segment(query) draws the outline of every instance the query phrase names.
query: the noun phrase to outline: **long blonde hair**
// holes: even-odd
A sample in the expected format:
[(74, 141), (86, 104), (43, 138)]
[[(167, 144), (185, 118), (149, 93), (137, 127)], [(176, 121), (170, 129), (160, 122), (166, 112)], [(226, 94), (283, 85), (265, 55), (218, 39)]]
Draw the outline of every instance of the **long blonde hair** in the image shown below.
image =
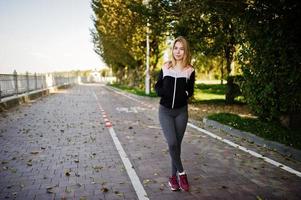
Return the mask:
[(178, 36), (180, 37), (177, 37), (174, 41), (172, 48), (172, 66), (174, 67), (176, 65), (176, 61), (173, 54), (173, 50), (175, 46), (175, 45), (177, 42), (181, 42), (183, 44), (184, 50), (184, 54), (183, 63), (184, 67), (188, 67), (186, 66), (191, 65), (191, 54), (188, 41), (182, 36)]

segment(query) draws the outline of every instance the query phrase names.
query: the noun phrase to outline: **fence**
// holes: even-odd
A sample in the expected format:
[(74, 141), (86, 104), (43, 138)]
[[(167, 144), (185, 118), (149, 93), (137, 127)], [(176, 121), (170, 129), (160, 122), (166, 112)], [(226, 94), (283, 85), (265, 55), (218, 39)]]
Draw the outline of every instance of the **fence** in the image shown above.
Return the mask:
[(76, 74), (64, 73), (58, 73), (38, 74), (40, 75), (27, 73), (25, 74), (18, 74), (15, 70), (13, 74), (0, 74), (0, 102), (2, 98), (3, 98), (11, 96), (18, 95), (31, 92), (34, 91), (46, 89), (50, 87), (66, 85), (78, 83), (78, 78), (74, 75)]

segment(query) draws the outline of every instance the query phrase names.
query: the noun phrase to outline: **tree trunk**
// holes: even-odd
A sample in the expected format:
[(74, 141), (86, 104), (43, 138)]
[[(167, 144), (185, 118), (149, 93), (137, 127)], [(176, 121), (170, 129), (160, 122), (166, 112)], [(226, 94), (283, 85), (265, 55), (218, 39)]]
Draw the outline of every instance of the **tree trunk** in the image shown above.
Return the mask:
[(289, 114), (285, 114), (281, 116), (280, 116), (279, 120), (280, 120), (281, 125), (287, 128), (294, 130), (301, 130), (301, 113), (291, 113)]
[(224, 68), (223, 63), (224, 63), (222, 58), (221, 65), (221, 85), (223, 85), (224, 73), (223, 66)]

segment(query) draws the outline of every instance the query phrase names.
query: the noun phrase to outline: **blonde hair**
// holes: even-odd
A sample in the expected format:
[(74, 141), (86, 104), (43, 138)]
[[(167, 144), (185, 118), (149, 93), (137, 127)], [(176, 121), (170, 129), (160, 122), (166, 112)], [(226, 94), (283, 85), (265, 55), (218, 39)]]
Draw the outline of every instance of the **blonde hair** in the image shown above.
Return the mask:
[(184, 67), (186, 67), (191, 64), (191, 54), (188, 41), (182, 36), (178, 36), (180, 37), (177, 37), (174, 41), (172, 48), (172, 66), (174, 67), (176, 65), (176, 61), (173, 54), (173, 50), (175, 46), (175, 45), (177, 42), (181, 42), (184, 48), (184, 54), (183, 63)]

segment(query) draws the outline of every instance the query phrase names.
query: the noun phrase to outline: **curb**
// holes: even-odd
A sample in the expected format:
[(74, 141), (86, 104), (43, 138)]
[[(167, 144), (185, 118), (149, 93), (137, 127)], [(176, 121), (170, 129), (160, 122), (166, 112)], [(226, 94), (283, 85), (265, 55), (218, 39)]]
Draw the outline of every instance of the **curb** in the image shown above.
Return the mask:
[(209, 118), (203, 118), (203, 122), (205, 125), (205, 127), (212, 127), (220, 129), (230, 134), (231, 135), (241, 138), (243, 138), (250, 142), (253, 142), (258, 145), (268, 149), (276, 151), (284, 156), (286, 156), (294, 159), (298, 161), (301, 161), (301, 150), (296, 149), (277, 142), (271, 141), (257, 136), (251, 133), (239, 130), (227, 125), (222, 124), (216, 121), (208, 119)]

